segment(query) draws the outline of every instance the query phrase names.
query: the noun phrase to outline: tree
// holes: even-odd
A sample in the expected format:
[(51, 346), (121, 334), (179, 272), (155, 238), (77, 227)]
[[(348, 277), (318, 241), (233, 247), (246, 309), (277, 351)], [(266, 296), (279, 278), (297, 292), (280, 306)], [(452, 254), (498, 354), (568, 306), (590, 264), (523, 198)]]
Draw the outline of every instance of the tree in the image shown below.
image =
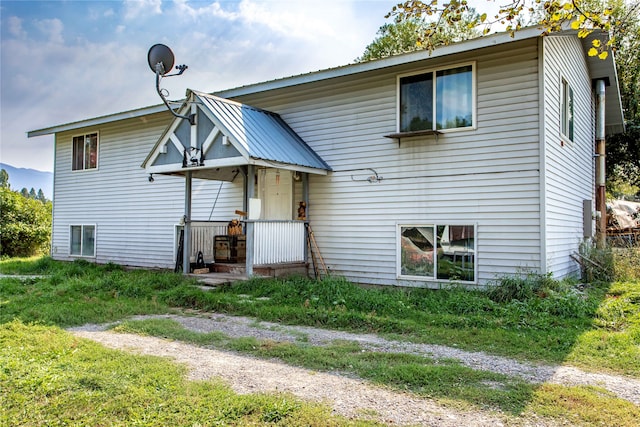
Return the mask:
[[(420, 50), (425, 48), (420, 42), (421, 37), (428, 29), (428, 23), (421, 19), (415, 18), (397, 22), (385, 24), (379, 28), (376, 39), (366, 47), (362, 56), (355, 61), (362, 62), (387, 57), (392, 55)], [(481, 33), (471, 24), (479, 17), (475, 10), (471, 9), (462, 16), (461, 20), (443, 30), (432, 38), (432, 45), (437, 46), (478, 37)]]
[(44, 203), (25, 197), (20, 193), (12, 191), (7, 188), (0, 188), (0, 254), (12, 257), (19, 256), (29, 256), (46, 252), (49, 246), (51, 231), (51, 202)]
[(10, 188), (9, 180), (9, 176), (8, 172), (4, 169), (0, 169), (0, 188)]
[[(491, 25), (497, 23), (504, 25), (506, 31), (512, 34), (528, 24), (528, 14), (534, 14), (540, 6), (544, 12), (537, 23), (543, 28), (545, 34), (556, 32), (568, 25), (578, 32), (578, 37), (585, 38), (594, 31), (603, 30), (612, 33), (608, 43), (603, 44), (596, 38), (588, 54), (592, 56), (598, 56), (603, 59), (607, 57), (609, 49), (616, 44), (618, 36), (617, 32), (622, 26), (615, 22), (613, 15), (613, 8), (595, 0), (506, 0), (506, 4), (500, 6), (499, 12), (491, 18), (485, 13), (478, 15), (474, 21), (469, 23), (470, 26), (481, 28), (484, 35), (491, 31)], [(431, 19), (419, 42), (431, 51), (435, 46), (434, 41), (449, 27), (461, 21), (465, 13), (470, 10), (467, 0), (434, 0), (427, 2), (419, 0), (411, 0), (395, 5), (386, 17), (394, 17), (397, 22), (427, 17)]]
[(34, 188), (32, 187), (29, 192), (29, 198), (35, 200), (37, 197), (37, 195)]
[(614, 45), (616, 63), (624, 113), (626, 121), (626, 133), (612, 136), (607, 141), (606, 165), (607, 183), (607, 190), (612, 197), (627, 197), (640, 196), (640, 58), (638, 52), (640, 52), (640, 0), (633, 3), (627, 3), (623, 0), (613, 0), (609, 2), (616, 25), (621, 27), (619, 31), (620, 36)]
[(29, 191), (25, 188), (23, 187), (20, 192), (21, 195), (25, 198), (29, 198)]
[(40, 201), (44, 203), (48, 202), (47, 201), (47, 199), (42, 190), (43, 189), (39, 189), (36, 198), (36, 200)]

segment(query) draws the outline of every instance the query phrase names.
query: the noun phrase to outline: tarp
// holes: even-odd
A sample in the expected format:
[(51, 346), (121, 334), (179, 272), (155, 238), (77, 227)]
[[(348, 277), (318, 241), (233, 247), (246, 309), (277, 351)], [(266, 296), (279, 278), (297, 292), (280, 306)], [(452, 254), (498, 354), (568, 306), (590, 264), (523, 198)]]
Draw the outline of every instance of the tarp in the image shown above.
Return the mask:
[(615, 200), (607, 203), (608, 228), (619, 230), (625, 230), (629, 229), (640, 228), (640, 203), (623, 200)]

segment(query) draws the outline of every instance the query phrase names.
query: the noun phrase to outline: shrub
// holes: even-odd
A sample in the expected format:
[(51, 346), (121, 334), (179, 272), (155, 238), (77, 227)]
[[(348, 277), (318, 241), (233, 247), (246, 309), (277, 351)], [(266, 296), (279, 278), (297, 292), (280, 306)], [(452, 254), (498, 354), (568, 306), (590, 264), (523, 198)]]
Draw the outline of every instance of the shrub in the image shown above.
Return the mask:
[(9, 257), (25, 257), (48, 252), (51, 233), (51, 202), (44, 203), (40, 201), (23, 197), (22, 195), (7, 188), (0, 188), (0, 254)]
[(513, 300), (524, 301), (531, 298), (536, 295), (540, 296), (558, 287), (558, 282), (554, 280), (550, 274), (543, 275), (534, 273), (527, 273), (524, 275), (505, 276), (498, 279), (498, 283), (488, 289), (488, 295), (490, 299), (496, 302), (509, 302)]

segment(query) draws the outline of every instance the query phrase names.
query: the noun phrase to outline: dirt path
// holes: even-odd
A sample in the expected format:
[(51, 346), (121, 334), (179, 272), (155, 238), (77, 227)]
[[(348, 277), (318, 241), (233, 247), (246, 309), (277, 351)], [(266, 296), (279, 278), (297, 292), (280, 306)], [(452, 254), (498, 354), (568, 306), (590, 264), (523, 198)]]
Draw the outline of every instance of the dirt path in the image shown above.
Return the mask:
[[(79, 336), (97, 341), (108, 347), (134, 351), (144, 354), (170, 357), (187, 365), (192, 379), (223, 378), (236, 392), (245, 393), (269, 391), (289, 392), (303, 399), (327, 402), (337, 413), (350, 417), (371, 417), (392, 425), (457, 426), (497, 426), (514, 423), (500, 414), (481, 410), (461, 411), (440, 405), (434, 401), (372, 385), (365, 381), (328, 373), (322, 373), (218, 350), (202, 348), (177, 342), (131, 334), (118, 334), (105, 331), (106, 325), (86, 325), (71, 330)], [(359, 334), (297, 326), (288, 326), (267, 322), (258, 322), (254, 319), (216, 314), (193, 316), (154, 316), (176, 320), (188, 329), (199, 332), (219, 331), (231, 337), (253, 337), (278, 341), (302, 341), (315, 345), (325, 345), (336, 340), (357, 341), (363, 348), (375, 351), (402, 352), (422, 355), (432, 358), (455, 358), (468, 367), (520, 377), (532, 383), (549, 382), (568, 385), (592, 385), (604, 388), (621, 398), (640, 405), (640, 380), (610, 375), (589, 373), (570, 367), (525, 364), (509, 359), (478, 352), (469, 352), (444, 346), (419, 344), (387, 340), (372, 334)], [(518, 425), (552, 426), (548, 420), (533, 419), (519, 420)]]

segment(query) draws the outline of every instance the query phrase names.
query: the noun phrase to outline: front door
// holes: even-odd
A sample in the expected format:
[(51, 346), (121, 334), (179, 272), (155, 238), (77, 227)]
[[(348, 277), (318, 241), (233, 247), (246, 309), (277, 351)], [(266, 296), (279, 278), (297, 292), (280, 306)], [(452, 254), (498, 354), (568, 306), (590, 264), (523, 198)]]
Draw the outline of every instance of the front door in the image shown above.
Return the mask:
[(291, 220), (293, 209), (293, 184), (292, 173), (287, 170), (268, 168), (259, 170), (258, 189), (259, 196), (262, 201), (262, 206), (260, 219), (277, 220)]

